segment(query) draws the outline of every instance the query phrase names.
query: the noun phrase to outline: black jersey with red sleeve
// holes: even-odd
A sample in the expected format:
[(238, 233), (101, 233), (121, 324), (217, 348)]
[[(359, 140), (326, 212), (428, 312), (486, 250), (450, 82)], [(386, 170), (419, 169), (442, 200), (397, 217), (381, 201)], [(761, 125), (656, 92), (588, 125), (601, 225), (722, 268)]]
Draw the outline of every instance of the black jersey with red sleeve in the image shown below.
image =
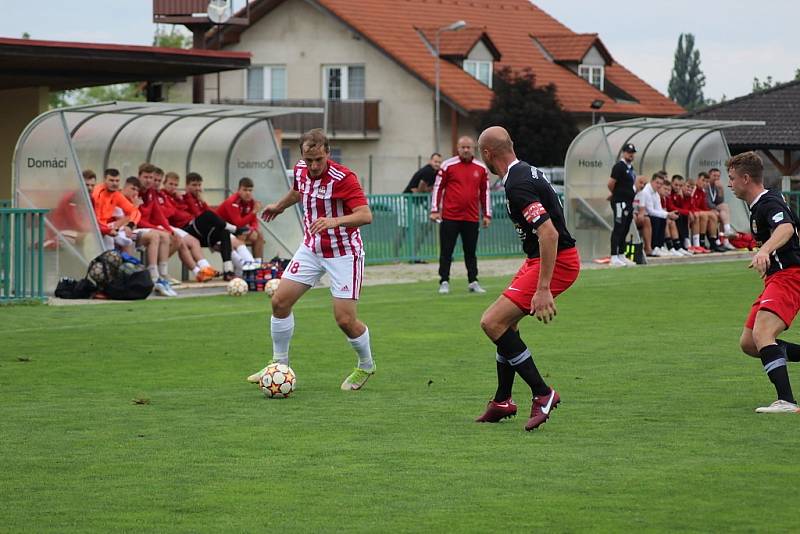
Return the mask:
[(543, 172), (524, 162), (516, 161), (509, 169), (504, 181), (508, 213), (522, 242), (523, 249), (529, 258), (537, 258), (540, 254), (537, 230), (545, 221), (551, 220), (558, 233), (558, 251), (564, 250), (575, 246), (575, 241), (568, 231), (560, 199)]
[(791, 210), (780, 193), (767, 190), (759, 196), (751, 206), (750, 221), (753, 235), (759, 246), (768, 240), (779, 225), (790, 224), (794, 227), (794, 232), (789, 240), (770, 255), (770, 266), (766, 272), (767, 276), (786, 268), (800, 266), (800, 238), (798, 238), (798, 228), (800, 228), (800, 220)]

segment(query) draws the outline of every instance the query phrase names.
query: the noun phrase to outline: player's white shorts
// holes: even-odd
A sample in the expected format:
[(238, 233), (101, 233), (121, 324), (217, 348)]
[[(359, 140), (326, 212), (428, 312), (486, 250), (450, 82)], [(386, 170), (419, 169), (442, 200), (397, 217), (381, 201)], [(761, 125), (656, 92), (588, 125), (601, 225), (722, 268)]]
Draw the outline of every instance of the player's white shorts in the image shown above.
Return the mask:
[(347, 255), (338, 257), (326, 258), (319, 256), (301, 244), (283, 273), (282, 277), (313, 287), (326, 272), (329, 276), (331, 281), (330, 291), (333, 297), (358, 300), (360, 294), (364, 264), (364, 256)]

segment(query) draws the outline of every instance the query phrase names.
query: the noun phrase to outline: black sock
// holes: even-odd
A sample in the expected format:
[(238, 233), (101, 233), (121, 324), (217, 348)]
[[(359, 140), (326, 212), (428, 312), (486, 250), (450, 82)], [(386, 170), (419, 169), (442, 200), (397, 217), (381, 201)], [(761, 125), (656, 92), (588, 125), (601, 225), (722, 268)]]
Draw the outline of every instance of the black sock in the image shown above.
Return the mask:
[(672, 250), (674, 247), (673, 241), (670, 239), (665, 239), (665, 244), (668, 250)]
[(795, 403), (789, 379), (786, 363), (786, 354), (784, 348), (778, 344), (774, 344), (763, 347), (759, 352), (762, 363), (769, 378), (775, 387), (777, 393), (778, 399), (790, 402)]
[(495, 342), (499, 354), (506, 359), (513, 368), (523, 379), (530, 387), (534, 396), (542, 396), (549, 393), (550, 389), (544, 381), (535, 365), (527, 347), (520, 337), (518, 332), (510, 328)]
[(515, 372), (513, 367), (508, 363), (504, 361), (503, 362), (497, 361), (497, 371), (498, 385), (494, 400), (496, 402), (503, 402), (507, 400), (511, 397)]
[(785, 351), (787, 360), (793, 362), (800, 362), (800, 345), (793, 343), (786, 342), (779, 339), (775, 341), (778, 345), (783, 347)]
[(676, 249), (680, 249), (682, 248), (682, 244), (679, 239), (673, 239), (673, 247)]

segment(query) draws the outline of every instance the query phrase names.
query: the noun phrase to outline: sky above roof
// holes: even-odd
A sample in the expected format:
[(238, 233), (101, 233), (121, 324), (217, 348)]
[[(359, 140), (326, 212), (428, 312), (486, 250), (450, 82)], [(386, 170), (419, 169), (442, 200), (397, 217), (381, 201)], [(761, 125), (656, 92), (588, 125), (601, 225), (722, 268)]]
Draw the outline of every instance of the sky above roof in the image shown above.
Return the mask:
[[(800, 16), (800, 3), (795, 0), (770, 0), (764, 3), (765, 9), (755, 9), (752, 3), (723, 0), (654, 0), (644, 3), (616, 0), (589, 2), (582, 0), (537, 0), (533, 2), (575, 32), (597, 32), (614, 58), (658, 90), (666, 94), (678, 35), (682, 32), (695, 34), (706, 80), (705, 97), (719, 99), (724, 95), (731, 98), (751, 92), (753, 76), (763, 80), (770, 75), (777, 81), (789, 81), (800, 66), (800, 41), (796, 37), (796, 21)], [(5, 17), (0, 17), (0, 37), (20, 37), (24, 31), (37, 39), (151, 45), (155, 26), (152, 22), (152, 2), (145, 0), (84, 0), (69, 2), (61, 0), (41, 0), (30, 2), (3, 0)], [(233, 5), (241, 6), (244, 0), (236, 0)]]

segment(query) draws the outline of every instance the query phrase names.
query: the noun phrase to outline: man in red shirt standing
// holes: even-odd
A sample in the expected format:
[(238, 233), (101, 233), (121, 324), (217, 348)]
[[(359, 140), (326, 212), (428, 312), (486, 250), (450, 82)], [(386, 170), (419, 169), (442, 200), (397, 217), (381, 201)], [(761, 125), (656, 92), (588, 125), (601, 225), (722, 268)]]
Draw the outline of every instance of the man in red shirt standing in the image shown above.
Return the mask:
[[(376, 369), (372, 356), (369, 331), (366, 325), (357, 318), (357, 304), (360, 294), (364, 264), (364, 252), (359, 227), (371, 223), (372, 213), (356, 176), (351, 170), (330, 159), (329, 141), (321, 129), (314, 129), (302, 135), (300, 143), (302, 158), (295, 166), (293, 188), (282, 199), (265, 207), (261, 218), (269, 222), (294, 204), (301, 203), (303, 214), (304, 239), (282, 276), (281, 282), (272, 298), (271, 334), (273, 347), (273, 362), (288, 364), (290, 343), (294, 333), (294, 317), (292, 311), (294, 304), (326, 274), (330, 276), (334, 315), (338, 326), (346, 335), (358, 358), (357, 366), (341, 385), (342, 390), (351, 391), (361, 389)], [(248, 377), (248, 382), (258, 382), (266, 368)]]
[(264, 240), (258, 229), (257, 213), (261, 211), (261, 203), (253, 199), (254, 182), (249, 178), (245, 177), (239, 180), (238, 190), (217, 207), (216, 212), (225, 221), (237, 227), (250, 227), (251, 231), (241, 237), (247, 245), (251, 245), (253, 249), (253, 254), (256, 263), (261, 264), (263, 256)]
[(452, 256), (457, 238), (461, 236), (464, 258), (468, 276), (468, 288), (470, 292), (485, 293), (484, 289), (479, 285), (476, 250), (479, 232), (479, 222), (482, 214), (483, 226), (488, 227), (492, 214), (491, 209), (488, 170), (484, 164), (474, 159), (475, 142), (470, 138), (465, 136), (458, 140), (458, 155), (443, 162), (436, 179), (433, 190), (431, 204), (431, 219), (440, 223), (440, 247), (439, 269), (440, 281), (439, 294), (449, 294), (449, 281)]

